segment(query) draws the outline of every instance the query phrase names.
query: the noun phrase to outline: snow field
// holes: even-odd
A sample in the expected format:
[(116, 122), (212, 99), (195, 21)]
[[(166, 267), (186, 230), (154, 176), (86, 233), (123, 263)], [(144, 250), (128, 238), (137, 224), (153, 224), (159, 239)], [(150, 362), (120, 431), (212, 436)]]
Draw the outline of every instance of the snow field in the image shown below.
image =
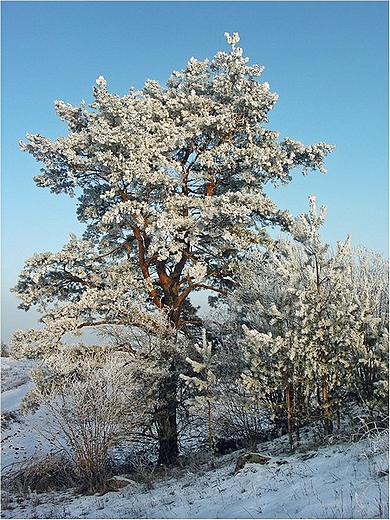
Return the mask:
[(32, 494), (20, 504), (9, 504), (15, 509), (4, 509), (2, 518), (317, 518), (388, 518), (388, 480), (384, 473), (388, 465), (386, 439), (378, 438), (376, 447), (369, 438), (351, 445), (345, 444), (330, 446), (311, 453), (311, 458), (304, 460), (308, 454), (297, 454), (284, 457), (273, 457), (269, 464), (264, 466), (249, 464), (233, 476), (234, 464), (237, 456), (233, 454), (221, 458), (222, 467), (195, 473), (184, 470), (175, 470), (176, 475), (154, 479), (146, 485), (134, 482), (117, 492), (111, 492), (101, 496), (75, 496), (70, 492), (47, 493), (40, 495)]
[[(257, 446), (260, 454), (271, 456), (271, 461), (267, 465), (248, 464), (234, 476), (235, 462), (242, 451), (219, 457), (202, 455), (197, 461), (195, 452), (193, 461), (182, 467), (151, 473), (141, 482), (130, 481), (129, 485), (115, 492), (109, 492), (103, 495), (82, 496), (75, 494), (74, 490), (50, 492), (39, 494), (32, 492), (22, 496), (14, 496), (5, 490), (2, 499), (2, 518), (70, 518), (74, 519), (96, 518), (269, 518), (388, 518), (388, 438), (386, 432), (352, 443), (340, 442), (335, 438), (326, 446), (299, 447), (296, 453), (290, 455), (287, 450), (288, 440), (284, 437)], [(2, 468), (17, 461), (24, 460), (36, 453), (44, 453), (48, 448), (32, 427), (32, 417), (17, 416), (17, 421), (10, 421), (3, 430), (2, 449)], [(18, 401), (27, 389), (24, 383), (17, 387), (12, 388), (2, 393), (2, 411), (13, 411), (18, 414)]]

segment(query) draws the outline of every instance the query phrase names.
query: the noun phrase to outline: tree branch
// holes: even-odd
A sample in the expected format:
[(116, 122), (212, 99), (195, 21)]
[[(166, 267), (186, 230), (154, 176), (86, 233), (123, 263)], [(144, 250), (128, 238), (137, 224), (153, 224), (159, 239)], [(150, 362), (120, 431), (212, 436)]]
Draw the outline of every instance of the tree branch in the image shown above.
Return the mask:
[(224, 295), (226, 296), (230, 293), (228, 291), (221, 289), (215, 288), (215, 287), (204, 284), (194, 284), (194, 288), (201, 288), (207, 290), (213, 291)]

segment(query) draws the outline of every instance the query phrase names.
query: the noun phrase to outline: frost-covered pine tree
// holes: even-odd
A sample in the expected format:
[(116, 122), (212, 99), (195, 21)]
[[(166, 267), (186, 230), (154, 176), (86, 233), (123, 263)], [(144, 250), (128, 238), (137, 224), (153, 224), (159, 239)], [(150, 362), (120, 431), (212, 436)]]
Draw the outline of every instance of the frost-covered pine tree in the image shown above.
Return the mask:
[(213, 388), (218, 381), (214, 372), (217, 362), (216, 356), (213, 354), (212, 343), (207, 341), (206, 330), (202, 330), (202, 345), (195, 344), (195, 347), (199, 360), (194, 360), (189, 357), (185, 359), (191, 366), (192, 370), (195, 375), (180, 374), (180, 377), (190, 386), (194, 387), (197, 392), (195, 399), (195, 403), (206, 406), (208, 426), (209, 445), (211, 449), (214, 449), (214, 439), (212, 413), (212, 404), (215, 400), (213, 396)]
[[(185, 326), (184, 306), (192, 292), (206, 289), (225, 295), (234, 282), (235, 266), (245, 251), (271, 243), (266, 227), (270, 224), (288, 228), (291, 221), (288, 212), (279, 210), (263, 189), (267, 183), (288, 184), (293, 169), (324, 171), (323, 160), (333, 147), (323, 143), (306, 146), (289, 138), (280, 139), (278, 133), (267, 128), (268, 114), (279, 97), (270, 91), (269, 85), (258, 80), (263, 68), (249, 63), (238, 46), (239, 35), (226, 35), (231, 52), (218, 52), (213, 60), (191, 58), (184, 70), (173, 72), (164, 88), (155, 80), (147, 80), (143, 88), (121, 96), (109, 92), (106, 79), (100, 76), (93, 91), (94, 101), (88, 107), (85, 102), (75, 107), (61, 101), (55, 102), (56, 114), (67, 124), (68, 134), (53, 141), (41, 135), (27, 135), (27, 142), (20, 146), (44, 165), (35, 179), (37, 186), (78, 198), (77, 217), (87, 226), (83, 238), (73, 236), (60, 252), (38, 254), (27, 261), (16, 288), (25, 310), (36, 304), (42, 313), (43, 328), (16, 333), (12, 349), (22, 355), (44, 357), (63, 347), (66, 335), (77, 335), (86, 327), (97, 329), (107, 326), (159, 328), (164, 315), (174, 332)], [(168, 374), (160, 382), (160, 406), (156, 408), (156, 421), (160, 443), (159, 463), (172, 463), (178, 455), (176, 418), (177, 406), (178, 360), (182, 354), (175, 346), (173, 334), (169, 341), (160, 342), (162, 360), (168, 368)]]
[(357, 332), (353, 350), (351, 366), (353, 370), (349, 392), (358, 402), (363, 402), (372, 414), (379, 411), (387, 424), (388, 416), (389, 381), (389, 263), (379, 253), (360, 247), (355, 252), (355, 262), (352, 273), (355, 298), (359, 303), (359, 322), (360, 326)]
[(254, 256), (243, 270), (241, 286), (238, 290), (236, 300), (243, 316), (246, 316), (244, 350), (249, 365), (243, 381), (253, 394), (260, 397), (276, 419), (282, 411), (293, 447), (292, 433), (299, 430), (300, 423), (321, 417), (326, 435), (332, 431), (334, 419), (358, 390), (375, 397), (383, 406), (387, 373), (384, 353), (386, 349), (388, 321), (385, 314), (377, 315), (383, 309), (388, 288), (385, 263), (376, 256), (358, 253), (350, 247), (350, 239), (338, 243), (335, 253), (322, 242), (319, 231), (325, 216), (324, 206), (317, 215), (315, 198), (311, 196), (309, 212), (301, 214), (290, 228), (294, 240), (280, 239), (272, 252)]

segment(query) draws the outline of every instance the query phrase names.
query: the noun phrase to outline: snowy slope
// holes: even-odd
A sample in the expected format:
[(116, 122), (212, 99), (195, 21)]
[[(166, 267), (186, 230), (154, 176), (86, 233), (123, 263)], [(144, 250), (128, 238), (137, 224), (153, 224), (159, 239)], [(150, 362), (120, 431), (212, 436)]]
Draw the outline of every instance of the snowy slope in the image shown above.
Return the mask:
[[(233, 518), (388, 518), (388, 436), (379, 434), (353, 443), (343, 443), (335, 438), (326, 446), (306, 448), (293, 454), (288, 454), (286, 439), (279, 439), (258, 446), (260, 453), (272, 458), (267, 465), (249, 464), (234, 475), (235, 465), (240, 452), (220, 457), (212, 456), (190, 462), (183, 467), (152, 474), (143, 483), (130, 481), (129, 485), (116, 492), (110, 492), (103, 495), (77, 496), (72, 491), (37, 494), (32, 493), (23, 498), (14, 497), (4, 491), (2, 518)], [(36, 443), (36, 439), (26, 418), (16, 426), (18, 433), (12, 439), (12, 443), (19, 442), (28, 452)], [(2, 409), (11, 403), (15, 410), (16, 393), (3, 392)], [(8, 464), (15, 455), (10, 448), (10, 443), (5, 441), (3, 454)], [(18, 398), (24, 392), (21, 388)]]

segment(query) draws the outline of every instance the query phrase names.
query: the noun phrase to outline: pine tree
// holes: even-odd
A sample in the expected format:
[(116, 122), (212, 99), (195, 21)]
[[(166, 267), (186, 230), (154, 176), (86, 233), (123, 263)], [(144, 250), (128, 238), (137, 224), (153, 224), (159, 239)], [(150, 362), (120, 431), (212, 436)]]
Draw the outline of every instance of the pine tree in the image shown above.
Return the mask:
[(53, 141), (39, 134), (29, 136), (20, 146), (44, 166), (35, 178), (37, 186), (47, 188), (54, 194), (65, 193), (78, 199), (77, 216), (87, 226), (83, 238), (72, 237), (59, 253), (40, 253), (27, 261), (15, 290), (22, 299), (21, 307), (27, 310), (35, 304), (42, 313), (43, 328), (15, 334), (12, 348), (21, 355), (45, 357), (64, 344), (66, 335), (78, 335), (86, 328), (100, 329), (109, 326), (146, 330), (163, 328), (167, 333), (160, 345), (160, 360), (168, 366), (168, 373), (161, 381), (159, 394), (162, 405), (155, 413), (160, 443), (159, 463), (170, 464), (177, 458), (178, 448), (176, 420), (179, 365), (182, 354), (176, 345), (178, 331), (186, 325), (185, 306), (192, 292), (207, 289), (224, 296), (234, 285), (235, 268), (246, 251), (272, 243), (266, 227), (271, 224), (287, 229), (291, 222), (289, 212), (279, 210), (263, 189), (267, 183), (288, 184), (293, 169), (324, 171), (323, 160), (333, 147), (324, 143), (306, 146), (289, 138), (279, 139), (278, 133), (267, 128), (268, 114), (278, 100), (267, 84), (257, 81), (263, 68), (249, 63), (238, 43), (239, 35), (225, 35), (232, 51), (217, 53), (213, 60), (191, 58), (184, 70), (173, 72), (164, 88), (156, 80), (148, 80), (140, 91), (131, 90), (123, 97), (109, 92), (105, 78), (99, 77), (93, 91), (94, 101), (89, 107), (84, 102), (75, 107), (60, 101), (55, 102), (56, 114), (67, 124), (68, 134)]
[(255, 319), (245, 329), (244, 351), (249, 364), (248, 371), (243, 374), (244, 384), (270, 407), (275, 417), (282, 411), (290, 438), (291, 448), (294, 444), (292, 435), (294, 430), (299, 434), (300, 423), (317, 418), (322, 420), (325, 435), (332, 432), (333, 424), (357, 387), (373, 396), (375, 387), (384, 396), (387, 371), (384, 361), (385, 344), (387, 339), (388, 317), (377, 315), (383, 307), (388, 285), (385, 263), (376, 256), (369, 261), (365, 254), (357, 261), (357, 253), (350, 246), (350, 238), (337, 244), (337, 252), (332, 252), (329, 246), (322, 243), (319, 231), (325, 216), (325, 206), (317, 215), (315, 198), (311, 196), (309, 213), (302, 213), (290, 230), (294, 240), (280, 239), (273, 251), (255, 256), (244, 270), (242, 285), (238, 292), (239, 301), (246, 301)]
[(214, 371), (217, 361), (215, 356), (212, 351), (212, 343), (207, 341), (206, 330), (202, 330), (202, 345), (195, 345), (196, 351), (201, 361), (194, 360), (189, 357), (186, 358), (187, 363), (189, 363), (194, 373), (199, 375), (190, 375), (181, 374), (180, 376), (189, 386), (193, 386), (196, 390), (195, 402), (201, 405), (205, 405), (207, 412), (209, 443), (210, 448), (214, 450), (214, 439), (212, 413), (212, 404), (215, 399), (213, 395), (213, 387), (217, 384), (217, 379)]
[(380, 412), (387, 422), (388, 411), (389, 381), (388, 359), (389, 331), (389, 263), (379, 253), (360, 247), (355, 251), (355, 263), (352, 276), (355, 298), (358, 305), (358, 322), (360, 326), (357, 331), (352, 357), (353, 374), (349, 391), (358, 402), (363, 402), (372, 413)]

